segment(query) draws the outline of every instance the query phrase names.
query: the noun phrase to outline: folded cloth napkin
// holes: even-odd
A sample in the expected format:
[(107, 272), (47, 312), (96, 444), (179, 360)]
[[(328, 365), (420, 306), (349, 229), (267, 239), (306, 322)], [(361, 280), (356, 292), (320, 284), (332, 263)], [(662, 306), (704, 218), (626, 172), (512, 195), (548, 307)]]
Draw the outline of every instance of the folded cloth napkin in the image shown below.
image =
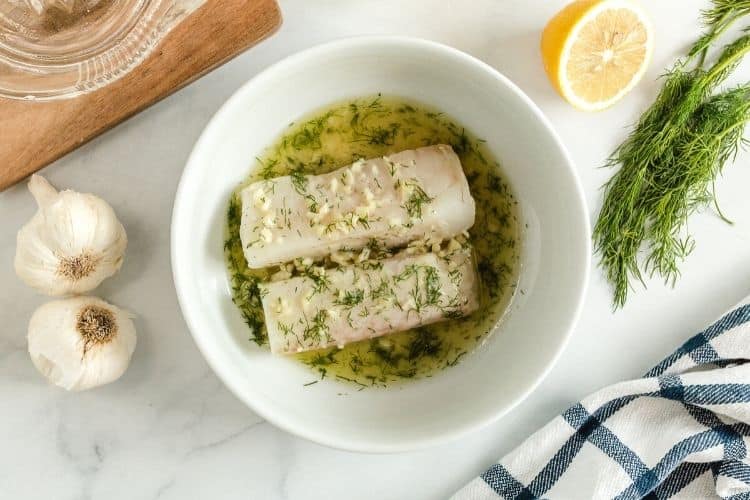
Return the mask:
[(747, 454), (750, 440), (750, 297), (706, 329), (695, 336), (639, 379), (616, 384), (596, 392), (557, 417), (496, 464), (455, 494), (454, 500), (494, 500), (499, 498), (528, 499), (534, 498), (565, 499), (707, 498), (750, 499), (750, 459)]

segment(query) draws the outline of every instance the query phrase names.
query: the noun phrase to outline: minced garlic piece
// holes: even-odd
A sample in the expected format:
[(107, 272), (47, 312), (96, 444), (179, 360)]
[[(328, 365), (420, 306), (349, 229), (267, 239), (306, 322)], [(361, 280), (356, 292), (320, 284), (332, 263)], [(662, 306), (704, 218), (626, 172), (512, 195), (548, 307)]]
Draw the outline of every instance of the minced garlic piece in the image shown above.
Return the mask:
[(450, 252), (454, 252), (462, 248), (462, 245), (455, 238), (450, 240), (447, 246), (447, 250)]
[(365, 161), (364, 159), (359, 159), (351, 165), (351, 172), (357, 173), (360, 172)]
[[(240, 234), (246, 259), (250, 268), (256, 269), (285, 262), (301, 256), (321, 258), (342, 247), (359, 250), (371, 239), (377, 239), (386, 247), (403, 246), (416, 237), (436, 230), (440, 239), (456, 235), (473, 224), (475, 212), (473, 200), (459, 160), (449, 146), (430, 146), (391, 155), (388, 163), (381, 158), (356, 161), (353, 165), (326, 174), (305, 175), (297, 171), (292, 175), (252, 184), (241, 191), (242, 215)], [(391, 174), (391, 167), (404, 173), (403, 179)], [(267, 233), (261, 234), (264, 228), (271, 229), (270, 239)]]

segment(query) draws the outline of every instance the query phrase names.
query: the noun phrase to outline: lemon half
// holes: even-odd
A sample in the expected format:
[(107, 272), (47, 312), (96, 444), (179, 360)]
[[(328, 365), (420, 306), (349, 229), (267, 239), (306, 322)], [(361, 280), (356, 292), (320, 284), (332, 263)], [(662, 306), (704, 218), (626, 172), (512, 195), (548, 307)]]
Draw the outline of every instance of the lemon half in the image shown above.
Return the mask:
[(550, 80), (562, 97), (579, 109), (590, 111), (602, 110), (617, 102), (638, 83), (646, 71), (653, 48), (653, 29), (646, 15), (639, 6), (628, 0), (577, 0), (558, 13), (547, 25), (542, 35), (541, 48), (544, 65)]

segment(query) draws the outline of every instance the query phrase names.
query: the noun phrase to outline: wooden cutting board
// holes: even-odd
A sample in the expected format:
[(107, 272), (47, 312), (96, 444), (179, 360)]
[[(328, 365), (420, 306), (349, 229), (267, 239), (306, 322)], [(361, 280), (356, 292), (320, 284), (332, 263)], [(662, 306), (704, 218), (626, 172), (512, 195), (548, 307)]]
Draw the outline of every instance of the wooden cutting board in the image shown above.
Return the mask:
[(72, 99), (43, 102), (31, 102), (0, 98), (0, 191), (17, 182), (136, 113), (153, 104), (227, 61), (273, 33), (281, 25), (281, 13), (275, 0), (208, 0), (205, 4), (176, 26), (144, 62), (123, 78), (100, 90)]

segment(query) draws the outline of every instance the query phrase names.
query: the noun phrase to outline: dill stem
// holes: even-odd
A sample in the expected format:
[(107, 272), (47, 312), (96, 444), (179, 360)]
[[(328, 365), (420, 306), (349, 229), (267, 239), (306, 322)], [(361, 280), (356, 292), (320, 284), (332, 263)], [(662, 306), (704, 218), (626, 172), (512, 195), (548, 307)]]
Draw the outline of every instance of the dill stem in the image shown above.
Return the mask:
[[(750, 44), (746, 44), (742, 49), (732, 54), (724, 60), (720, 59), (714, 66), (710, 68), (706, 75), (709, 83), (719, 83), (712, 80), (721, 74), (744, 57), (750, 50)], [(735, 44), (741, 41), (750, 42), (750, 36), (745, 35), (736, 41)]]
[[(738, 129), (745, 129), (747, 118), (736, 121), (727, 127), (725, 131), (713, 138), (713, 143), (719, 143), (726, 138), (726, 136)], [(715, 209), (721, 220), (729, 225), (733, 226), (734, 222), (725, 215), (719, 206), (718, 201), (714, 194), (711, 199)], [(712, 185), (712, 193), (715, 193), (715, 177), (711, 179)]]
[[(714, 40), (720, 36), (740, 18), (747, 14), (747, 12), (739, 12), (727, 11), (711, 30), (707, 36), (707, 40)], [(697, 65), (698, 69), (704, 66), (710, 45), (710, 43), (706, 43), (704, 47), (699, 51), (700, 56)], [(691, 59), (696, 54), (692, 54), (687, 60)]]
[[(715, 209), (721, 220), (730, 225), (734, 225), (734, 222), (726, 217), (719, 206), (718, 201), (715, 195), (713, 197), (713, 204)], [(715, 193), (715, 177), (712, 181), (712, 192)]]
[(746, 125), (746, 119), (742, 119), (736, 121), (729, 125), (727, 127), (725, 131), (713, 138), (715, 143), (721, 142), (726, 136), (732, 132), (736, 131), (736, 129), (742, 128), (744, 129)]

